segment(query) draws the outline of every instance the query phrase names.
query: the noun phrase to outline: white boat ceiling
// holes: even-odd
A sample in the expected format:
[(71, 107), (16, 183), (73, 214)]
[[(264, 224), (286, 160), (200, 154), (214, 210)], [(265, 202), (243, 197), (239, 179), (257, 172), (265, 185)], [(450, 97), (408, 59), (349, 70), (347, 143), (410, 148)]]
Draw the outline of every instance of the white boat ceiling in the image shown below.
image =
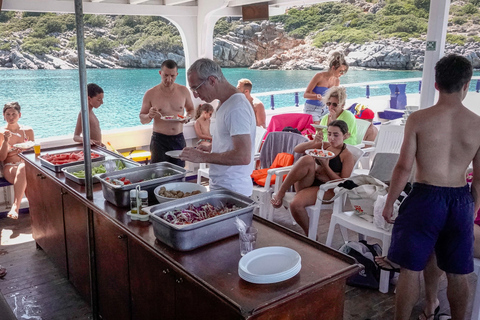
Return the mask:
[[(242, 16), (242, 7), (255, 4), (267, 3), (271, 16), (285, 13), (286, 8), (297, 5), (305, 5), (326, 2), (330, 0), (273, 0), (269, 1), (261, 0), (198, 0), (194, 1), (188, 0), (91, 0), (83, 2), (83, 12), (87, 14), (136, 15), (156, 15), (164, 17), (173, 23), (178, 29), (182, 38), (185, 54), (185, 61), (187, 67), (197, 59), (203, 57), (213, 58), (213, 31), (215, 24), (221, 17), (230, 16)], [(450, 0), (431, 0), (427, 39), (429, 43), (425, 56), (424, 69), (422, 80), (422, 91), (419, 105), (423, 108), (433, 105), (435, 96), (434, 81), (434, 65), (444, 53), (446, 34), (450, 4)], [(2, 10), (42, 12), (75, 13), (74, 0), (3, 0)]]

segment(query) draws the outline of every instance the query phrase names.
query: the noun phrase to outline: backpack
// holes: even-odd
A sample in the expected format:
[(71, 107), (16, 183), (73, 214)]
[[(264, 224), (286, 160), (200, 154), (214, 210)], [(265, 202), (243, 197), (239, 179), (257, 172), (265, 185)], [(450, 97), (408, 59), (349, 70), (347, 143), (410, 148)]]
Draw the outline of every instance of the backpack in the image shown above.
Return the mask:
[(338, 250), (356, 259), (358, 263), (362, 264), (365, 268), (357, 274), (347, 278), (347, 285), (368, 288), (375, 289), (379, 289), (380, 269), (374, 261), (374, 257), (381, 256), (382, 252), (381, 247), (377, 244), (370, 245), (364, 239), (359, 241), (349, 241)]

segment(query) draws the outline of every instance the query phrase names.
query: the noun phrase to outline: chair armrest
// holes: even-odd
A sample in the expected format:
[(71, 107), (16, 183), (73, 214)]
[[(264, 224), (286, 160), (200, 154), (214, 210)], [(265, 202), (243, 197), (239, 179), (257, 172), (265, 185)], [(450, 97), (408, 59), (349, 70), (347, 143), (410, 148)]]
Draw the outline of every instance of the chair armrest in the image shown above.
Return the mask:
[(338, 186), (338, 185), (346, 180), (348, 180), (348, 178), (344, 179), (338, 179), (330, 181), (324, 184), (320, 185), (319, 190), (323, 190), (324, 192), (328, 190), (332, 189)]
[(294, 166), (285, 166), (287, 167), (274, 168), (270, 169), (267, 171), (268, 173), (266, 181), (265, 186), (270, 185), (271, 181), (271, 177), (274, 176), (276, 177), (275, 184), (273, 188), (274, 192), (278, 192), (279, 189), (284, 179), (280, 178), (279, 180), (279, 177), (283, 177), (283, 176), (288, 174), (292, 168)]
[(260, 153), (255, 153), (253, 157), (254, 161), (256, 161), (260, 160)]
[(199, 167), (197, 168), (202, 169), (206, 169), (207, 168), (207, 164), (203, 162), (201, 162), (200, 164), (199, 162)]

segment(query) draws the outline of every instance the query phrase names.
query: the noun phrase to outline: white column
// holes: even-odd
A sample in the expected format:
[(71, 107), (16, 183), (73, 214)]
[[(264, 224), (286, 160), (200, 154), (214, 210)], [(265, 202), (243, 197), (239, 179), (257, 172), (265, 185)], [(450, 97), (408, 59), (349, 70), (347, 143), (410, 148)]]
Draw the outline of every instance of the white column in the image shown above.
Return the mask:
[(427, 108), (431, 106), (435, 103), (435, 90), (434, 86), (435, 82), (434, 68), (436, 63), (444, 54), (445, 45), (450, 4), (450, 0), (437, 0), (435, 1), (430, 1), (430, 9), (428, 26), (426, 47), (422, 80), (422, 86), (420, 98), (420, 108)]

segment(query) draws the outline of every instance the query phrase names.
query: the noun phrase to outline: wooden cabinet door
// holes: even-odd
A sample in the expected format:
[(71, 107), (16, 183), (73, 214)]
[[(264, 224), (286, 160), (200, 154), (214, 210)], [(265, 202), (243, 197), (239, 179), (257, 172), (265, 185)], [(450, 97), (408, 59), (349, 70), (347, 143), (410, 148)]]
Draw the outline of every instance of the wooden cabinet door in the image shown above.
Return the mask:
[(33, 236), (37, 244), (45, 251), (48, 256), (65, 276), (67, 276), (67, 266), (65, 236), (63, 215), (62, 194), (62, 189), (50, 178), (32, 166), (27, 164), (26, 169), (29, 202)]
[(103, 319), (114, 320), (130, 319), (130, 301), (128, 271), (128, 238), (122, 231), (106, 218), (99, 214), (94, 214), (94, 224), (95, 246), (96, 265), (98, 292), (99, 313)]
[(243, 319), (234, 309), (219, 298), (196, 283), (189, 277), (185, 275), (177, 275), (175, 281), (176, 281), (175, 294), (175, 318), (179, 320), (220, 320), (229, 319), (227, 320)]
[(84, 300), (90, 304), (91, 300), (90, 288), (90, 284), (88, 234), (88, 222), (87, 218), (88, 212), (86, 206), (69, 194), (65, 192), (63, 196), (64, 211), (65, 231), (67, 252), (68, 272), (68, 276), (70, 281), (76, 288)]
[(175, 280), (173, 272), (163, 260), (144, 247), (138, 242), (130, 239), (128, 243), (131, 297), (132, 303), (132, 319), (153, 320), (171, 320), (175, 319), (174, 315), (175, 309)]

